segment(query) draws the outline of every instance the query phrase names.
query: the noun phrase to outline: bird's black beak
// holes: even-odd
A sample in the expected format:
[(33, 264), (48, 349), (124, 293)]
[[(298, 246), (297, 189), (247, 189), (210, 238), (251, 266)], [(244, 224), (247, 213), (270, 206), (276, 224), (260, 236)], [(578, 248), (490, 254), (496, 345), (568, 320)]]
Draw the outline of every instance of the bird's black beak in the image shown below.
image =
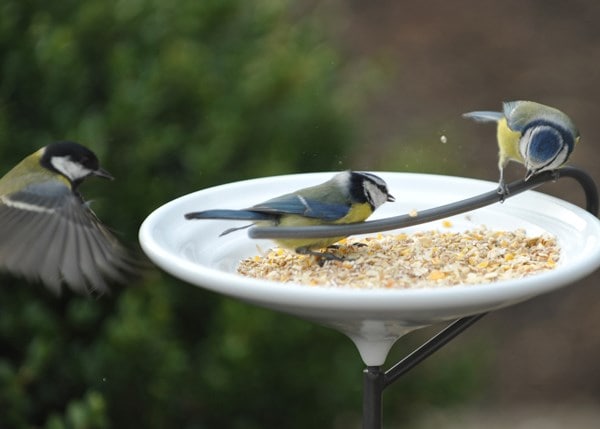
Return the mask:
[(102, 168), (98, 168), (98, 169), (92, 172), (92, 175), (102, 178), (110, 180), (114, 180), (114, 177), (107, 171)]
[(385, 201), (390, 202), (395, 202), (395, 197), (394, 197), (390, 194), (387, 195), (387, 200)]

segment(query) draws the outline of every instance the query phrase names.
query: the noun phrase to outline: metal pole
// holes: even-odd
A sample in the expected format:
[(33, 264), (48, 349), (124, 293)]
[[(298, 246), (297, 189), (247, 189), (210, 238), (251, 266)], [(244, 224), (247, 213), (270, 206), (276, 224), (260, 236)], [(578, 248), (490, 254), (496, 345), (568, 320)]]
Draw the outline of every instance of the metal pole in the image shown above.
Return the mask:
[(575, 179), (580, 185), (584, 191), (586, 202), (586, 210), (598, 218), (599, 206), (599, 196), (597, 187), (593, 179), (589, 174), (582, 170), (574, 167), (564, 167), (558, 170), (560, 177), (569, 177)]
[(384, 372), (380, 366), (369, 366), (364, 369), (363, 374), (363, 418), (363, 429), (381, 429), (383, 416), (383, 393), (384, 389), (442, 347), (485, 315), (486, 313), (475, 315), (457, 320), (448, 326), (442, 331), (414, 351), (388, 370)]
[(380, 366), (368, 366), (363, 372), (363, 425), (363, 429), (382, 429), (382, 398), (384, 386), (384, 381), (385, 375)]
[(482, 313), (475, 315), (466, 317), (456, 320), (435, 336), (415, 350), (395, 365), (385, 372), (384, 384), (384, 388), (396, 381), (399, 378), (445, 345), (477, 321), (488, 313)]

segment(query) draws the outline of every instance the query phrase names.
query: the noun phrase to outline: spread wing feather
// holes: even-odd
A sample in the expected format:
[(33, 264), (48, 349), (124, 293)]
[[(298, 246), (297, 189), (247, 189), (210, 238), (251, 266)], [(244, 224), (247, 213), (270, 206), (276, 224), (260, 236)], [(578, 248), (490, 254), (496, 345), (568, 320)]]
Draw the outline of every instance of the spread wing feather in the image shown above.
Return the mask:
[(18, 192), (0, 197), (0, 269), (8, 271), (32, 281), (40, 281), (59, 294), (63, 283), (79, 293), (90, 292), (104, 293), (108, 290), (108, 283), (123, 283), (138, 273), (141, 266), (106, 228), (84, 202), (79, 195), (72, 192), (67, 185), (59, 181), (50, 181), (39, 184), (31, 185)]

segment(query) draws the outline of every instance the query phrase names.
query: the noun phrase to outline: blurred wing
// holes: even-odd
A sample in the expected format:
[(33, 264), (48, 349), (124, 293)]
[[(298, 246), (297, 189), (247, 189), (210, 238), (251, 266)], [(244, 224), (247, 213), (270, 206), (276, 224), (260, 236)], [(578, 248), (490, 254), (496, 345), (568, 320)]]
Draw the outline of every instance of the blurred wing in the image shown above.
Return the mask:
[(274, 214), (293, 214), (313, 218), (320, 219), (331, 222), (340, 219), (347, 215), (350, 209), (350, 204), (331, 203), (327, 203), (314, 199), (296, 194), (287, 194), (267, 201), (247, 209), (260, 212)]
[(108, 283), (123, 283), (136, 274), (140, 265), (129, 254), (99, 220), (78, 195), (74, 194), (64, 182), (52, 181), (31, 185), (20, 191), (0, 197), (0, 269), (22, 276), (31, 281), (40, 281), (59, 294), (63, 282), (76, 292), (93, 292), (102, 293), (108, 291)]
[(478, 122), (496, 122), (503, 118), (503, 114), (501, 112), (489, 111), (475, 111), (473, 112), (469, 112), (462, 115), (465, 118), (474, 120)]

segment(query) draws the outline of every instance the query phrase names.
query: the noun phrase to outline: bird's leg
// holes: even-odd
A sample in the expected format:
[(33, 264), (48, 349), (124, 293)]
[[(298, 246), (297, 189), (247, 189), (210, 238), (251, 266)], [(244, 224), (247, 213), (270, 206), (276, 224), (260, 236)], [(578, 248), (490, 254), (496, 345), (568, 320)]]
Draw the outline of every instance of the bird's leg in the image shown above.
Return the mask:
[(500, 167), (500, 171), (499, 186), (497, 190), (497, 193), (501, 195), (501, 197), (500, 202), (503, 203), (505, 199), (509, 194), (510, 192), (504, 180), (503, 169), (504, 168)]

